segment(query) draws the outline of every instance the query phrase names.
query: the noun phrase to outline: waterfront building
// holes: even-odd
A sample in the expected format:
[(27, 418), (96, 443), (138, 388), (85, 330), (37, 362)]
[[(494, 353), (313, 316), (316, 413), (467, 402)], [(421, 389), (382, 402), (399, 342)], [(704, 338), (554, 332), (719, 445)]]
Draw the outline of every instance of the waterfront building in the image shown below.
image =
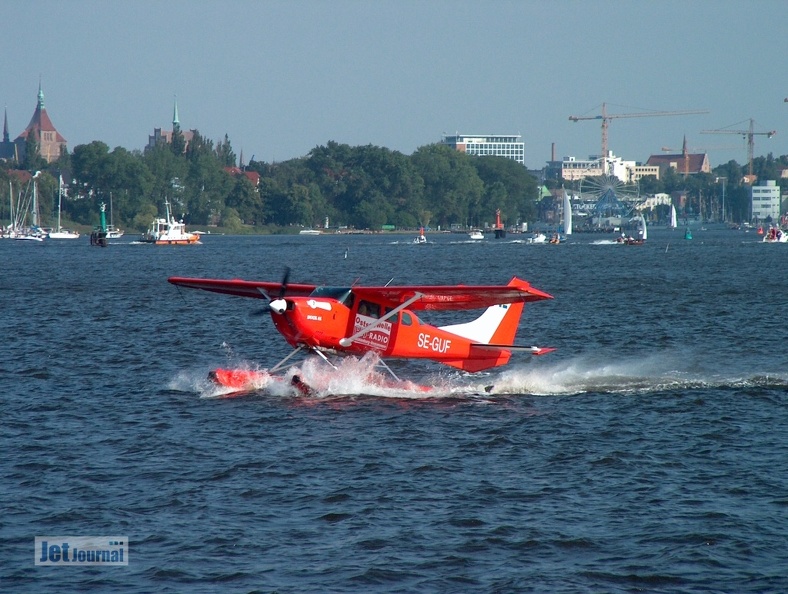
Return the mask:
[(660, 170), (659, 166), (636, 164), (631, 171), (631, 182), (637, 182), (645, 177), (651, 176), (658, 180), (660, 179)]
[(66, 151), (67, 141), (57, 130), (52, 123), (44, 105), (44, 96), (40, 83), (39, 85), (37, 105), (29, 124), (25, 129), (14, 141), (17, 157), (20, 161), (25, 158), (26, 145), (28, 137), (32, 134), (32, 139), (37, 143), (40, 156), (49, 163), (55, 161)]
[(637, 165), (635, 161), (626, 161), (614, 155), (612, 151), (608, 151), (608, 155), (604, 159), (597, 155), (592, 155), (587, 159), (578, 159), (572, 156), (564, 156), (561, 161), (548, 161), (547, 172), (547, 177), (553, 179), (562, 179), (568, 181), (575, 181), (590, 177), (598, 177), (607, 174), (615, 177), (624, 183), (633, 181), (633, 172)]
[(450, 146), (458, 151), (477, 156), (499, 156), (511, 159), (524, 166), (524, 143), (519, 135), (469, 135), (458, 134), (451, 136), (443, 135), (441, 143)]
[(752, 219), (762, 221), (769, 219), (776, 222), (780, 219), (780, 188), (775, 180), (766, 180), (764, 184), (760, 185), (753, 185), (750, 189)]
[(685, 175), (691, 175), (701, 173), (711, 173), (711, 168), (707, 153), (689, 153), (685, 136), (683, 142), (682, 153), (676, 154), (650, 155), (646, 165), (659, 167), (662, 172), (670, 168), (674, 169), (677, 173)]

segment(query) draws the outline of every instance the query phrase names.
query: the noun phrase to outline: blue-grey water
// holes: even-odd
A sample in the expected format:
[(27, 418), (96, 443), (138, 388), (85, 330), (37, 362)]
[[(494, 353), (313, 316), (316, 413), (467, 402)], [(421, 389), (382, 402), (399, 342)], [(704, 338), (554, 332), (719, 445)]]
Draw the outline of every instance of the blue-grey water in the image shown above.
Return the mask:
[[(124, 238), (105, 249), (89, 247), (88, 240), (40, 244), (0, 240), (0, 406), (2, 418), (0, 469), (0, 589), (4, 592), (437, 592), (788, 592), (788, 350), (785, 346), (787, 245), (764, 245), (754, 233), (698, 228), (689, 242), (680, 230), (653, 229), (645, 246), (611, 245), (610, 236), (575, 234), (563, 245), (527, 245), (521, 235), (472, 243), (460, 235), (431, 234), (427, 245), (412, 245), (408, 236), (235, 237), (205, 236), (202, 245), (174, 248), (135, 244)], [(467, 375), (427, 362), (393, 362), (397, 375), (439, 388), (433, 394), (366, 387), (364, 361), (348, 360), (330, 379), (330, 388), (306, 399), (274, 388), (230, 398), (214, 392), (204, 377), (214, 366), (272, 366), (290, 351), (266, 316), (255, 315), (262, 302), (175, 288), (166, 282), (168, 275), (278, 280), (289, 265), (292, 282), (394, 284), (498, 284), (518, 275), (556, 298), (527, 306), (517, 342), (559, 348), (545, 357), (516, 356), (508, 366), (480, 375)], [(128, 567), (36, 567), (34, 537), (42, 535), (128, 535)], [(329, 369), (305, 363), (301, 372), (315, 380)], [(466, 320), (471, 314), (461, 312), (426, 321)]]

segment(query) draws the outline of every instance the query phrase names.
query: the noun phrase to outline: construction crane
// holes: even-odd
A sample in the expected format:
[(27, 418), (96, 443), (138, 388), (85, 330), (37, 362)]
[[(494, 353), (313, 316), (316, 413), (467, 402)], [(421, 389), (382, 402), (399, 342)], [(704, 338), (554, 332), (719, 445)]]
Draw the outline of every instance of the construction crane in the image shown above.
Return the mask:
[[(701, 134), (739, 134), (747, 139), (748, 153), (748, 172), (750, 176), (753, 174), (754, 145), (754, 135), (764, 135), (770, 138), (776, 134), (775, 130), (764, 132), (754, 132), (754, 121), (751, 117), (749, 120), (749, 130), (732, 130), (727, 128), (711, 130), (702, 130)], [(742, 123), (747, 120), (730, 125), (733, 126)]]
[(583, 120), (602, 120), (602, 158), (605, 159), (605, 166), (608, 153), (608, 129), (610, 120), (621, 118), (649, 117), (664, 116), (674, 116), (710, 113), (706, 110), (661, 111), (621, 114), (608, 114), (606, 110), (606, 103), (602, 103), (602, 111), (601, 115), (591, 116), (569, 116), (569, 120), (575, 122)]

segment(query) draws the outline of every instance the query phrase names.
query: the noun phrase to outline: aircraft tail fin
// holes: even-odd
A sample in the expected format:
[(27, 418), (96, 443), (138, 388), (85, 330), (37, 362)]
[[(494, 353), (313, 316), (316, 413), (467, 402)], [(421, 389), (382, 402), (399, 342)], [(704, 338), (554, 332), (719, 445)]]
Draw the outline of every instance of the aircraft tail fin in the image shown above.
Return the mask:
[[(477, 319), (465, 323), (439, 327), (441, 329), (466, 338), (476, 343), (504, 345), (513, 345), (524, 307), (524, 302), (517, 303), (499, 304), (488, 307)], [(528, 287), (528, 284), (514, 277), (508, 286), (516, 286), (521, 283)]]
[[(440, 329), (463, 337), (472, 341), (470, 357), (454, 361), (441, 360), (444, 364), (471, 372), (476, 372), (508, 363), (512, 353), (507, 347), (513, 346), (524, 307), (523, 301), (517, 303), (499, 304), (488, 307), (478, 318), (466, 323), (439, 327)], [(509, 285), (517, 286), (521, 283), (528, 284), (514, 277)]]

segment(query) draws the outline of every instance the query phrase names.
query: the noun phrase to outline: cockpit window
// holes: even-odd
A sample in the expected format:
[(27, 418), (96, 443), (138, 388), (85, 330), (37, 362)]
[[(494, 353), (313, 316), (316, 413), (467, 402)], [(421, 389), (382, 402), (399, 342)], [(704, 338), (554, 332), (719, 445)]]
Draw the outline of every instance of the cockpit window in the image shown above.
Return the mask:
[(403, 311), (400, 315), (402, 324), (407, 326), (414, 325), (418, 325), (420, 322), (417, 316), (411, 312), (407, 311)]
[(376, 318), (380, 318), (380, 305), (363, 300), (359, 304), (358, 314), (369, 317)]
[(321, 286), (314, 289), (310, 296), (335, 299), (349, 308), (353, 307), (354, 297), (351, 288), (343, 287), (325, 287)]

